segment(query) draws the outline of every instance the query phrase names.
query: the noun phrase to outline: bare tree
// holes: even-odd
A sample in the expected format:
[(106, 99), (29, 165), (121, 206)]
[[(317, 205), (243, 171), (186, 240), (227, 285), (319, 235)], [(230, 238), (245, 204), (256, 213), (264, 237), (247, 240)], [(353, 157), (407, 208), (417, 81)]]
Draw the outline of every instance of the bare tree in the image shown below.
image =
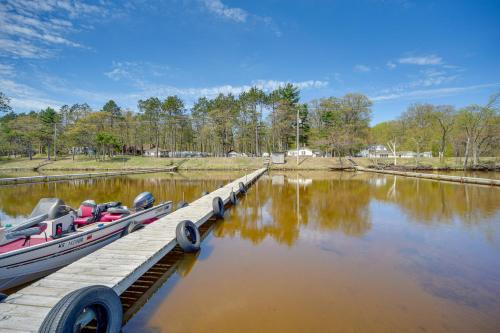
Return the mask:
[(452, 131), (455, 121), (456, 112), (453, 106), (444, 105), (442, 106), (437, 106), (434, 115), (440, 130), (440, 139), (439, 158), (443, 162), (444, 154), (450, 133)]
[(471, 105), (461, 110), (458, 119), (460, 128), (465, 132), (466, 138), (465, 158), (464, 167), (467, 168), (468, 160), (469, 155), (472, 153), (472, 161), (473, 165), (478, 165), (480, 153), (487, 148), (498, 143), (499, 123), (499, 100), (500, 94), (497, 94), (491, 97), (487, 105), (483, 106), (475, 105)]
[(409, 107), (407, 111), (403, 114), (401, 119), (405, 123), (405, 127), (407, 130), (408, 139), (412, 142), (417, 154), (416, 160), (417, 166), (419, 163), (420, 156), (422, 150), (428, 147), (430, 141), (432, 128), (431, 129), (432, 117), (434, 110), (434, 106), (430, 104), (414, 104)]

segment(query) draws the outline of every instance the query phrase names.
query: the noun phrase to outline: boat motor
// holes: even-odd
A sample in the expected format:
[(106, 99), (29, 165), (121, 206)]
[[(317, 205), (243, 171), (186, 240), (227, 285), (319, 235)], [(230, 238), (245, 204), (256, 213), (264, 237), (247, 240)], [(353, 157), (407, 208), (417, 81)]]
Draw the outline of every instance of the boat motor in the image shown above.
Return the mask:
[(155, 201), (155, 199), (153, 195), (149, 192), (143, 192), (136, 197), (133, 202), (133, 206), (136, 211), (144, 210), (148, 209), (152, 207)]

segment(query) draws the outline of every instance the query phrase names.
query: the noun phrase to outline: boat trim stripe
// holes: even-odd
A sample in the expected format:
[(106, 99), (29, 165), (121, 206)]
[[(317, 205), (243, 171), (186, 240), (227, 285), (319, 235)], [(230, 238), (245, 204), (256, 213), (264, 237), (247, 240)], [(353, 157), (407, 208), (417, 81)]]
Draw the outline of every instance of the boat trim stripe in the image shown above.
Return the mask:
[(91, 245), (94, 245), (101, 242), (106, 240), (116, 234), (124, 230), (126, 228), (121, 228), (111, 233), (95, 239), (89, 242), (81, 244), (77, 246), (51, 255), (34, 258), (20, 262), (15, 263), (3, 266), (0, 266), (0, 268), (8, 268), (6, 269), (15, 268), (39, 261), (49, 259), (70, 253), (87, 247)]

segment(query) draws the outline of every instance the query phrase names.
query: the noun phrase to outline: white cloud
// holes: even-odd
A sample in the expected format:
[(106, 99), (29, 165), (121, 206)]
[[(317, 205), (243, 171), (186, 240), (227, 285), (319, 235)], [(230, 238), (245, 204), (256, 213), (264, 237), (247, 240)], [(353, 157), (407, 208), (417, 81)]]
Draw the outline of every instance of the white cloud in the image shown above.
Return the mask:
[(370, 97), (371, 101), (383, 101), (407, 98), (437, 97), (447, 96), (474, 90), (480, 90), (480, 89), (496, 87), (500, 86), (500, 83), (489, 83), (491, 84), (486, 84), (458, 87), (440, 88), (432, 89), (418, 90), (398, 92)]
[(246, 11), (240, 8), (233, 7), (228, 7), (227, 5), (223, 4), (221, 0), (202, 0), (203, 3), (209, 11), (221, 17), (237, 22), (245, 22), (247, 18), (248, 14)]
[(190, 88), (180, 88), (172, 86), (161, 85), (144, 82), (139, 82), (138, 86), (142, 92), (137, 95), (152, 96), (159, 96), (176, 95), (188, 98), (209, 97), (213, 97), (221, 93), (224, 94), (229, 94), (238, 95), (245, 91), (249, 90), (254, 86), (267, 92), (285, 86), (288, 82), (296, 86), (300, 89), (316, 89), (328, 86), (328, 81), (312, 80), (294, 82), (290, 81), (266, 80), (256, 80), (247, 85), (241, 85), (237, 86), (231, 85), (223, 85), (210, 87)]
[(11, 99), (10, 104), (12, 108), (16, 109), (25, 110), (32, 110), (37, 111), (45, 109), (48, 107), (51, 107), (55, 109), (58, 109), (64, 104), (50, 99), (38, 98), (19, 98), (15, 97)]
[(443, 70), (428, 69), (421, 71), (423, 78), (418, 80), (416, 80), (410, 83), (410, 87), (416, 87), (421, 86), (426, 87), (444, 84), (445, 83), (449, 83), (455, 80), (459, 77), (457, 74), (449, 74)]
[(0, 77), (9, 77), (14, 75), (15, 71), (13, 66), (8, 64), (1, 64), (0, 62)]
[(48, 58), (51, 54), (51, 52), (45, 49), (40, 48), (36, 45), (29, 41), (21, 39), (16, 41), (17, 40), (13, 40), (5, 39), (0, 37), (0, 55), (12, 57), (17, 58)]
[(44, 94), (38, 90), (27, 85), (18, 83), (12, 80), (6, 79), (0, 79), (0, 90), (6, 94), (11, 99), (10, 104), (14, 109), (31, 110), (40, 110), (50, 106), (51, 107), (56, 108), (60, 107), (63, 103), (49, 98)]
[(425, 56), (416, 56), (406, 57), (398, 59), (398, 62), (402, 64), (423, 65), (439, 65), (443, 63), (442, 58), (438, 56), (434, 55), (429, 55)]
[(103, 15), (107, 13), (106, 9), (97, 5), (89, 4), (81, 0), (47, 0), (43, 1), (21, 0), (5, 0), (6, 4), (16, 8), (16, 11), (23, 14), (27, 14), (35, 12), (40, 13), (51, 13), (59, 10), (63, 11), (70, 16), (73, 17), (79, 16), (84, 14)]
[(196, 87), (181, 88), (164, 84), (151, 82), (150, 78), (153, 76), (159, 77), (167, 75), (171, 69), (167, 66), (160, 65), (147, 62), (138, 62), (127, 61), (123, 62), (114, 62), (111, 70), (103, 74), (113, 80), (118, 81), (123, 80), (129, 82), (135, 89), (139, 90), (134, 96), (138, 95), (143, 96), (158, 96), (177, 95), (182, 97), (195, 98), (203, 96), (208, 97), (213, 97), (220, 93), (237, 95), (250, 89), (254, 86), (265, 91), (271, 91), (290, 83), (294, 84), (300, 89), (316, 89), (328, 86), (328, 81), (314, 80), (309, 80), (294, 82), (290, 81), (270, 80), (256, 80), (247, 85), (225, 85), (194, 88)]
[(361, 64), (359, 64), (354, 67), (354, 71), (359, 72), (370, 72), (371, 70), (372, 69), (368, 66)]
[(391, 61), (387, 62), (386, 66), (390, 69), (393, 69), (397, 67), (397, 65)]
[(226, 5), (220, 0), (200, 0), (204, 7), (210, 12), (215, 15), (234, 22), (241, 23), (250, 23), (254, 26), (260, 26), (264, 25), (273, 32), (276, 37), (282, 37), (282, 31), (272, 18), (268, 16), (261, 16), (249, 13), (249, 12), (241, 8), (234, 7), (230, 7)]
[[(18, 0), (6, 0), (0, 4), (0, 55), (17, 58), (48, 58), (54, 54), (53, 49), (58, 46), (83, 47), (81, 44), (68, 38), (69, 34), (78, 30), (82, 26), (74, 23), (83, 18), (101, 17), (107, 14), (108, 10), (103, 6), (88, 4), (81, 0), (62, 0), (56, 1), (52, 0), (42, 1)], [(72, 18), (74, 22), (68, 20)]]
[(115, 81), (124, 80), (128, 80), (135, 81), (149, 77), (160, 77), (165, 76), (170, 70), (169, 66), (154, 64), (150, 62), (143, 62), (141, 61), (137, 62), (127, 61), (122, 62), (113, 62), (111, 70), (103, 74)]
[(456, 69), (446, 69), (442, 65), (438, 69), (434, 67), (421, 69), (418, 71), (416, 75), (411, 75), (412, 81), (401, 83), (393, 86), (387, 89), (380, 90), (375, 96), (382, 96), (380, 100), (399, 98), (399, 96), (405, 96), (412, 93), (414, 91), (420, 91), (420, 89), (435, 87), (451, 83), (457, 81), (460, 77), (459, 73), (461, 69), (457, 67)]
[[(206, 97), (213, 98), (220, 93), (237, 95), (255, 86), (267, 92), (290, 83), (302, 90), (319, 89), (328, 86), (328, 81), (315, 80), (293, 81), (269, 80), (257, 80), (245, 85), (223, 85), (204, 87), (178, 87), (167, 85), (157, 84), (142, 80), (133, 81), (133, 89), (128, 92), (120, 92), (87, 90), (83, 88), (71, 86), (71, 83), (61, 78), (39, 73), (40, 90), (25, 84), (19, 83), (9, 79), (0, 79), (0, 88), (11, 100), (11, 104), (16, 111), (40, 110), (49, 106), (57, 108), (65, 104), (80, 102), (86, 102), (97, 108), (101, 107), (107, 100), (112, 99), (122, 106), (133, 110), (136, 109), (138, 100), (154, 96), (162, 98), (171, 95), (177, 95), (185, 101), (186, 105), (190, 105), (200, 97)], [(54, 100), (49, 96), (65, 96), (65, 101)]]
[(112, 71), (106, 72), (103, 74), (115, 81), (118, 81), (125, 78), (129, 78), (130, 73), (124, 69), (119, 67), (116, 67), (111, 70)]

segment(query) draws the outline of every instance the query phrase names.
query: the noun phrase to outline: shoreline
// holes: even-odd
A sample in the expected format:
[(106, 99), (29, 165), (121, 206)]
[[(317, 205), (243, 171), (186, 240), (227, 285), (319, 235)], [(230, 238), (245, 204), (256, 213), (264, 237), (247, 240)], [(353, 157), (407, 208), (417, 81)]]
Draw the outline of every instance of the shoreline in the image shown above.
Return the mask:
[(0, 159), (0, 173), (30, 172), (43, 174), (43, 172), (100, 171), (120, 172), (144, 170), (163, 169), (177, 167), (177, 171), (233, 171), (256, 170), (263, 167), (267, 167), (271, 170), (282, 171), (354, 171), (356, 166), (377, 170), (386, 170), (406, 172), (487, 172), (500, 172), (500, 167), (497, 157), (488, 157), (482, 158), (478, 166), (465, 169), (456, 158), (446, 158), (443, 163), (437, 158), (422, 159), (419, 166), (415, 165), (415, 160), (398, 160), (398, 166), (389, 165), (386, 160), (376, 160), (365, 158), (351, 158), (351, 162), (346, 158), (341, 164), (338, 158), (312, 157), (301, 158), (298, 164), (294, 158), (287, 157), (284, 164), (267, 164), (262, 157), (217, 157), (195, 158), (161, 158), (134, 156), (118, 156), (112, 159), (101, 161), (85, 158), (78, 158), (74, 160), (69, 157), (64, 157), (52, 162), (40, 157), (30, 160), (26, 158), (6, 159)]
[[(136, 168), (51, 168), (35, 170), (31, 168), (0, 168), (0, 172), (35, 172), (43, 174), (43, 171), (62, 171), (60, 172), (72, 171), (151, 171), (157, 170), (159, 168), (141, 168)], [(407, 172), (433, 172), (437, 171), (450, 172), (500, 172), (500, 168), (492, 168), (488, 169), (480, 168), (469, 168), (465, 170), (462, 168), (438, 168), (427, 169), (413, 168), (402, 169), (382, 168), (371, 168), (367, 167), (371, 170)], [(272, 166), (267, 169), (274, 171), (293, 171), (297, 170), (302, 171), (321, 171), (344, 172), (348, 172), (355, 171), (355, 168), (351, 167), (344, 167), (340, 168), (332, 167), (327, 168), (321, 167), (314, 168), (314, 167), (301, 168), (285, 167), (272, 167)], [(231, 167), (229, 168), (184, 168), (180, 167), (176, 171), (238, 171), (253, 170), (258, 168)]]

